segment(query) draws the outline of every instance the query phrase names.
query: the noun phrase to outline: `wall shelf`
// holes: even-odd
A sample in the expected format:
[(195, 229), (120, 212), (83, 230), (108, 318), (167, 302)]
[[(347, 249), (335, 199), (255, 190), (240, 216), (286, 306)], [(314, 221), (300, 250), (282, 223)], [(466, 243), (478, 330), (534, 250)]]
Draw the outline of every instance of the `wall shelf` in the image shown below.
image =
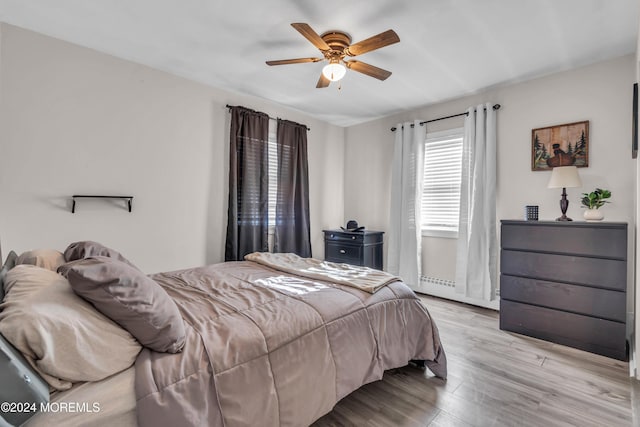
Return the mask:
[(118, 196), (96, 195), (72, 195), (72, 207), (71, 212), (75, 214), (76, 199), (88, 198), (99, 199), (116, 199), (125, 200), (127, 204), (128, 210), (130, 213), (132, 210), (132, 202), (133, 196)]

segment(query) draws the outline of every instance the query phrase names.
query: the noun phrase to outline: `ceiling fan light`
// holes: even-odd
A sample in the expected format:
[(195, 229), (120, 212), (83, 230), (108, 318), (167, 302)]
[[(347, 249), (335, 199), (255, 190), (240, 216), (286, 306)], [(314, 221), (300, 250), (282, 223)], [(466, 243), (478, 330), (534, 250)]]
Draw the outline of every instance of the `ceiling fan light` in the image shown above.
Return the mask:
[(346, 73), (346, 67), (340, 63), (336, 61), (337, 62), (332, 62), (325, 66), (322, 71), (323, 75), (330, 81), (337, 81), (342, 79)]

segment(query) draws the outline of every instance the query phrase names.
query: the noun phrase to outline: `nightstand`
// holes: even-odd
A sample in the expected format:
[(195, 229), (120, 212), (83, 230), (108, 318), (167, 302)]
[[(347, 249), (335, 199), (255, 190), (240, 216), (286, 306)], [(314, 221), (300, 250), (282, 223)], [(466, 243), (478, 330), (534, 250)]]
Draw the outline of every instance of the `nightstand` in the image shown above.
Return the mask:
[(367, 230), (358, 232), (353, 232), (338, 230), (323, 230), (325, 238), (325, 260), (327, 261), (350, 264), (369, 267), (382, 270), (383, 264), (383, 236), (384, 232)]

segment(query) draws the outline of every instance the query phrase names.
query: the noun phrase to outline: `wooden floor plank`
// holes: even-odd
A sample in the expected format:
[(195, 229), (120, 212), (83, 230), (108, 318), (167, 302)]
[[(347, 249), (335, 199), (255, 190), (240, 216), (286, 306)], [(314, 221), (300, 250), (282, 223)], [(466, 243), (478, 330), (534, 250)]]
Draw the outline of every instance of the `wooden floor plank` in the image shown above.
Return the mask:
[(632, 380), (631, 395), (632, 396), (631, 400), (632, 404), (633, 424), (634, 427), (640, 427), (640, 380)]
[(637, 381), (629, 379), (629, 367), (627, 363), (548, 342), (499, 330), (499, 314), (495, 311), (431, 297), (421, 297), (438, 327), (448, 360), (449, 375), (446, 381), (434, 377), (431, 372), (408, 366), (386, 372), (382, 380), (366, 385), (340, 401), (333, 410), (315, 423), (315, 427), (338, 426), (371, 426), (388, 427), (431, 426), (435, 427), (504, 426), (613, 426), (617, 427), (640, 426), (637, 401), (640, 397), (640, 387)]
[(437, 417), (428, 425), (431, 427), (472, 427), (473, 425), (465, 422), (444, 411), (440, 411)]

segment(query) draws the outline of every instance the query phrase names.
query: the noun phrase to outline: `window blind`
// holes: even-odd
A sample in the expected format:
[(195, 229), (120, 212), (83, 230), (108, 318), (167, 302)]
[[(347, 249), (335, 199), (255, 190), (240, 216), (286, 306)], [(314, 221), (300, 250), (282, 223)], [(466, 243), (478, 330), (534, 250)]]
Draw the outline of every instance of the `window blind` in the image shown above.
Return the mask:
[(264, 215), (265, 207), (263, 199), (264, 198), (265, 174), (263, 171), (267, 164), (267, 160), (264, 156), (264, 144), (267, 142), (254, 139), (252, 144), (242, 144), (238, 149), (238, 155), (239, 159), (238, 166), (239, 171), (238, 184), (238, 198), (237, 202), (238, 210), (238, 223), (248, 225), (257, 226), (264, 223)]
[(461, 172), (462, 148), (462, 131), (446, 135), (430, 137), (428, 134), (425, 142), (423, 188), (421, 203), (422, 215), (422, 229), (458, 231), (459, 207)]
[(268, 150), (268, 174), (269, 178), (268, 199), (268, 225), (270, 229), (275, 226), (277, 193), (278, 164), (277, 153), (278, 152), (276, 134), (274, 133), (269, 133)]

